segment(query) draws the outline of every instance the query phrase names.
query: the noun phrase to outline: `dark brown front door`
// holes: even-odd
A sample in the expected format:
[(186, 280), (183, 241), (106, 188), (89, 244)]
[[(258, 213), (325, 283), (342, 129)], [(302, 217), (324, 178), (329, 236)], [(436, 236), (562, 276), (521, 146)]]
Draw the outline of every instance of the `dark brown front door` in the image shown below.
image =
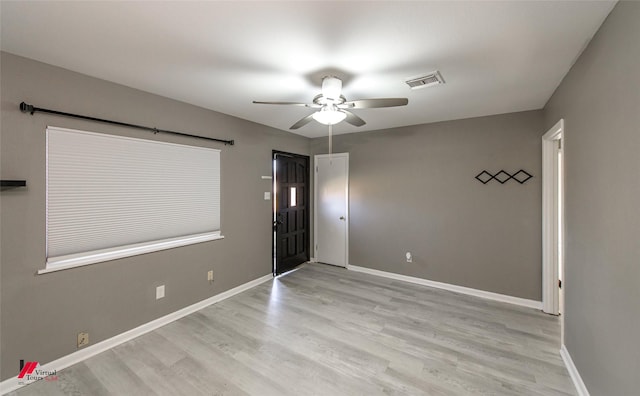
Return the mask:
[(275, 199), (274, 210), (274, 274), (281, 274), (309, 260), (309, 208), (308, 204), (309, 196), (309, 157), (274, 151), (273, 158), (275, 163), (274, 172)]

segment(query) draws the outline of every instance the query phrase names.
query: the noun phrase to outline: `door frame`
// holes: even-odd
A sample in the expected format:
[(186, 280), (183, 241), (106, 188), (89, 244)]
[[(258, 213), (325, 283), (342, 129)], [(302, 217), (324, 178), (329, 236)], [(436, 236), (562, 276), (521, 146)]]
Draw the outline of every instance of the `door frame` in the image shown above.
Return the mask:
[[(557, 123), (542, 136), (542, 260), (542, 294), (543, 312), (555, 315), (559, 315), (560, 290), (558, 286), (559, 278), (559, 261), (565, 259), (557, 254), (560, 244), (565, 241), (559, 241), (560, 236), (557, 225), (559, 221), (564, 236), (564, 219), (558, 219), (559, 207), (560, 213), (564, 213), (564, 199), (558, 199), (558, 182), (564, 184), (564, 180), (557, 180), (557, 169), (560, 165), (556, 153), (557, 141), (560, 141), (561, 146), (564, 150), (564, 120), (560, 119)], [(559, 173), (564, 176), (564, 169)], [(562, 325), (565, 320), (561, 319)], [(563, 290), (566, 285), (562, 285)]]
[(345, 254), (345, 268), (349, 268), (349, 225), (350, 221), (349, 198), (349, 152), (345, 153), (339, 153), (315, 155), (313, 166), (315, 171), (314, 174), (314, 203), (313, 201), (314, 208), (313, 212), (314, 214), (314, 235), (313, 250), (314, 256), (312, 261), (316, 262), (318, 261), (317, 252), (317, 240), (318, 232), (317, 228), (318, 220), (317, 222), (318, 204), (319, 201), (318, 196), (318, 176), (317, 178), (318, 169), (317, 160), (320, 158), (338, 158), (345, 157), (347, 161), (346, 165), (345, 196), (346, 215)]
[(307, 209), (305, 218), (306, 230), (305, 244), (307, 253), (306, 258), (308, 262), (311, 256), (310, 235), (310, 227), (309, 223), (311, 206), (310, 201), (310, 191), (311, 161), (310, 156), (306, 155), (282, 151), (273, 149), (271, 161), (272, 181), (271, 186), (272, 192), (271, 215), (272, 233), (272, 274), (276, 276), (277, 245), (276, 236), (276, 232), (273, 225), (276, 220), (277, 210), (277, 194), (276, 185), (277, 181), (275, 165), (276, 156), (278, 155), (305, 159), (307, 164), (307, 185), (305, 197), (307, 204)]

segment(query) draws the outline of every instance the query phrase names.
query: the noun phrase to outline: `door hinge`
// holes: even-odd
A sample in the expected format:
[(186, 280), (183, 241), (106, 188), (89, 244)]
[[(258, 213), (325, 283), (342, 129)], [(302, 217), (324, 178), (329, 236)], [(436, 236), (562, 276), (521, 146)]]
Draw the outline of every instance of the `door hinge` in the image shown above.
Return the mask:
[(559, 280), (558, 285), (559, 288), (562, 288), (562, 280)]
[(316, 252), (318, 250), (318, 246), (316, 243), (315, 248)]
[(315, 169), (316, 173), (318, 173), (318, 166), (316, 166)]

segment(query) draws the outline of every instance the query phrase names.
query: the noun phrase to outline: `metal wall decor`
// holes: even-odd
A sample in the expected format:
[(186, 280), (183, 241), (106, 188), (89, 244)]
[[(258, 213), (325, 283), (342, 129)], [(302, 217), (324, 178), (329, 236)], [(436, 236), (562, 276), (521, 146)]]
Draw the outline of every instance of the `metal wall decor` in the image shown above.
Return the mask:
[(487, 184), (490, 180), (495, 180), (502, 184), (512, 179), (516, 181), (520, 184), (523, 184), (534, 176), (522, 169), (521, 169), (513, 174), (511, 174), (503, 170), (501, 170), (495, 174), (492, 175), (489, 171), (484, 170), (474, 177), (483, 184)]

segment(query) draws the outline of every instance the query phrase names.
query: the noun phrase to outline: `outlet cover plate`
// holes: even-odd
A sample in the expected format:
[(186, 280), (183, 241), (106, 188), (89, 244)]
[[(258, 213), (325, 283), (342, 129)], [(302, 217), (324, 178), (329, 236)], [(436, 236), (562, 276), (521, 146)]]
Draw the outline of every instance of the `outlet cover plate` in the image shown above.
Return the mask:
[(85, 346), (89, 344), (89, 336), (88, 332), (79, 332), (77, 336), (77, 347), (80, 348)]

